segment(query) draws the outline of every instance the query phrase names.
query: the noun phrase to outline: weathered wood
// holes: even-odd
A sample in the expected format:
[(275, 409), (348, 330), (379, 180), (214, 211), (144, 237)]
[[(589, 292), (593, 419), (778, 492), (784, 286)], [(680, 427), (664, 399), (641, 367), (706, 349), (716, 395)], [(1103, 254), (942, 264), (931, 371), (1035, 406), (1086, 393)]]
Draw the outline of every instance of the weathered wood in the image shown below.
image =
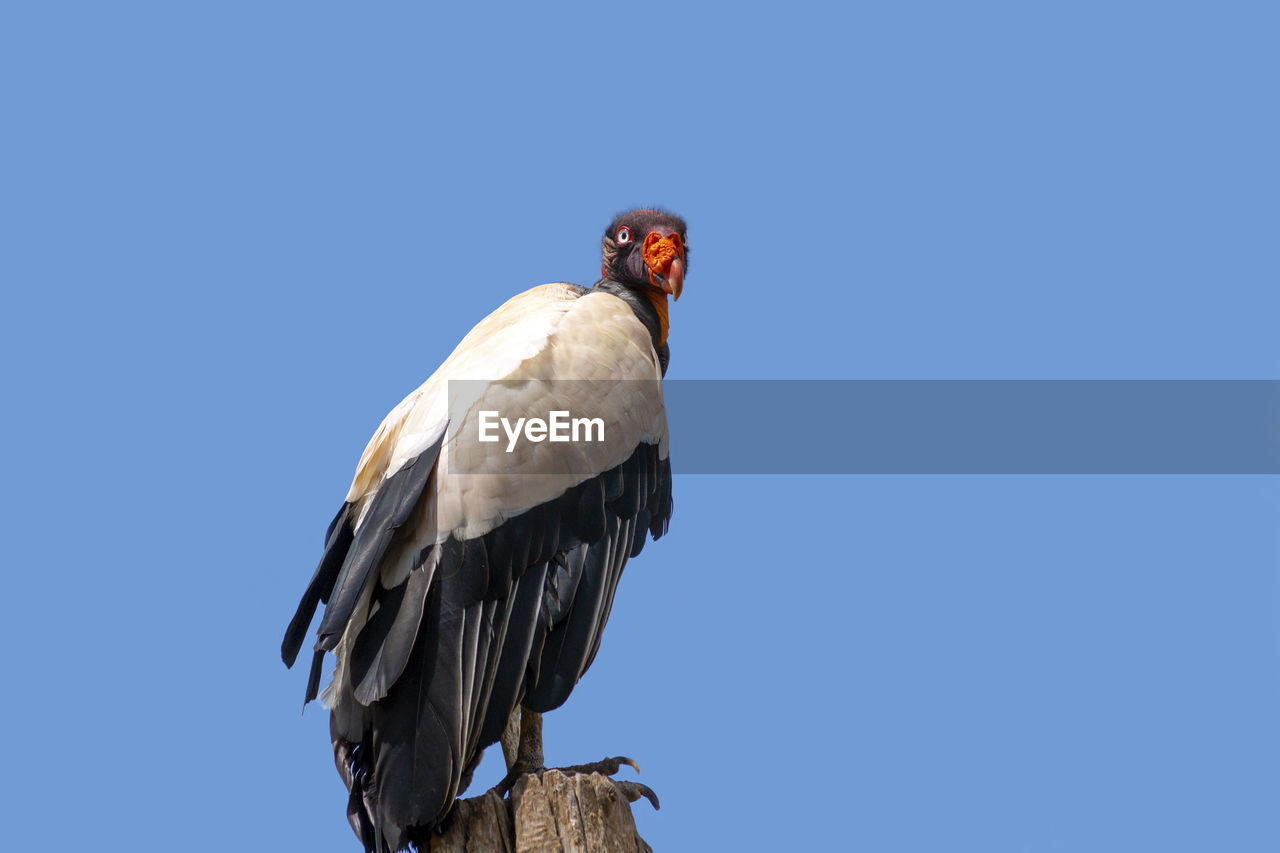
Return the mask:
[(610, 778), (599, 774), (565, 774), (554, 769), (541, 774), (524, 776), (516, 784), (509, 798), (504, 799), (492, 790), (480, 796), (460, 801), (446, 834), (431, 839), (424, 849), (432, 853), (610, 853), (652, 853), (651, 849), (637, 833), (629, 802)]

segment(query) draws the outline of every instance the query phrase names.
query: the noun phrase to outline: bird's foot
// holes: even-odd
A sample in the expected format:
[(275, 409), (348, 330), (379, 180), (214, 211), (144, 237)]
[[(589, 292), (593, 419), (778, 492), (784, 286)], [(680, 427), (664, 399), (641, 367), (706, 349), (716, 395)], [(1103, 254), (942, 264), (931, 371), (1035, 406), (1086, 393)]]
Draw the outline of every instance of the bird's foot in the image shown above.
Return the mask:
[(597, 762), (556, 768), (567, 775), (599, 773), (606, 776), (611, 776), (617, 773), (623, 765), (631, 766), (638, 774), (639, 770), (638, 764), (633, 760), (624, 756), (607, 757)]
[[(504, 798), (522, 776), (533, 774), (540, 776), (550, 769), (569, 775), (598, 773), (611, 778), (625, 764), (640, 772), (636, 762), (625, 756), (607, 757), (597, 762), (558, 768), (547, 768), (544, 764), (542, 745), (542, 717), (540, 713), (518, 708), (512, 713), (502, 737), (504, 755), (508, 761), (509, 773), (492, 789)], [(659, 809), (658, 796), (647, 786), (639, 783), (610, 779), (616, 787), (632, 804), (643, 796), (651, 803), (655, 810)]]
[[(554, 769), (567, 775), (589, 774), (598, 773), (610, 778), (619, 771), (623, 765), (628, 765), (638, 773), (639, 767), (635, 761), (625, 756), (608, 757), (596, 762), (550, 769)], [(656, 811), (660, 808), (658, 797), (650, 787), (641, 783), (612, 779), (613, 784), (632, 804), (643, 797), (649, 801)], [(539, 775), (548, 768), (538, 771)]]
[[(556, 768), (521, 766), (518, 762), (494, 789), (504, 797), (522, 776), (531, 774), (540, 776), (551, 769), (567, 775), (574, 775), (598, 773), (607, 777), (611, 777), (619, 771), (623, 765), (627, 765), (639, 772), (638, 764), (633, 760), (624, 756), (605, 758), (597, 762)], [(649, 801), (656, 811), (660, 808), (659, 800), (655, 792), (648, 786), (641, 783), (610, 779), (628, 801), (633, 803), (643, 797)]]

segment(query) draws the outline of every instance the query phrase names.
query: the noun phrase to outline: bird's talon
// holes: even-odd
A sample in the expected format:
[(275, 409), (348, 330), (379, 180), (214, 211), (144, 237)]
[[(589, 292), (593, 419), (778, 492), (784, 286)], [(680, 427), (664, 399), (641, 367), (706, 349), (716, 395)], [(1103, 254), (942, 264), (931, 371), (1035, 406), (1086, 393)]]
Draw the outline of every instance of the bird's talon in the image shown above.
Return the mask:
[(632, 804), (642, 797), (647, 799), (655, 810), (660, 810), (659, 800), (655, 792), (645, 784), (632, 782), (614, 780), (614, 784), (627, 800)]

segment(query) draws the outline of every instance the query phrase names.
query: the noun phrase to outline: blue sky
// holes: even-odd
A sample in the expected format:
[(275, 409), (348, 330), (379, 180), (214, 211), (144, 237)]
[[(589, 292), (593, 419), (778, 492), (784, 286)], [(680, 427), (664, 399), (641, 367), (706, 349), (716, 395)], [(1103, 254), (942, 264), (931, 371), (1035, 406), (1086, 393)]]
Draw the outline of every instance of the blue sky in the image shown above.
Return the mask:
[[(306, 674), (281, 667), (277, 645), (364, 443), (386, 411), (428, 375), (469, 328), (510, 295), (546, 280), (595, 280), (600, 229), (622, 208), (661, 203), (689, 219), (692, 256), (685, 296), (672, 311), (672, 378), (1278, 378), (1276, 13), (1236, 4), (904, 5), (860, 10), (831, 5), (534, 8), (118, 3), (9, 6), (0, 15), (0, 267), (5, 400), (5, 702), (13, 850), (93, 838), (108, 849), (353, 849), (321, 711), (298, 712)], [(636, 816), (654, 849), (775, 849), (798, 832), (811, 848), (892, 851), (1268, 851), (1280, 848), (1280, 548), (1275, 477), (679, 476), (672, 532), (628, 568), (599, 658), (568, 704), (546, 720), (548, 761), (567, 765), (621, 752), (637, 758), (665, 808)], [(475, 789), (498, 779), (493, 756)]]

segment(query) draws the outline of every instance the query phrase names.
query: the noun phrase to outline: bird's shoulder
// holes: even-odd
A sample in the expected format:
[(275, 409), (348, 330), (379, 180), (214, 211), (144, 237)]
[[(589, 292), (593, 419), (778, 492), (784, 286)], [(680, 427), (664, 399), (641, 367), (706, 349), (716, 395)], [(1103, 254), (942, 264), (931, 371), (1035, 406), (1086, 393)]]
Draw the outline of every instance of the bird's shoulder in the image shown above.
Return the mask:
[(358, 501), (376, 491), (379, 485), (438, 438), (449, 416), (448, 386), (451, 381), (498, 383), (510, 380), (615, 380), (661, 379), (661, 371), (647, 330), (624, 300), (605, 292), (557, 281), (535, 287), (512, 297), (478, 323), (431, 376), (388, 413), (368, 443), (358, 465), (346, 500)]

